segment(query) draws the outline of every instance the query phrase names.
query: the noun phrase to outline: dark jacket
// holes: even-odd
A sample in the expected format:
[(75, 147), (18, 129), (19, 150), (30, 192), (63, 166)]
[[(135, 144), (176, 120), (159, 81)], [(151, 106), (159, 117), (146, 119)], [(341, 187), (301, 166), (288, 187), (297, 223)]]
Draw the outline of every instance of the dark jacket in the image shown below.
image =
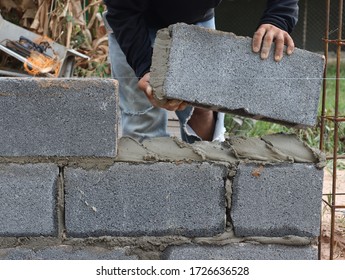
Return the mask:
[[(149, 71), (151, 63), (152, 49), (147, 27), (162, 28), (178, 22), (183, 22), (189, 24), (207, 20), (214, 16), (214, 9), (222, 0), (104, 0), (108, 11), (107, 16), (107, 20), (113, 31), (121, 48), (125, 54), (128, 62), (134, 70), (137, 76), (141, 77)], [(298, 14), (298, 0), (267, 0), (267, 7), (259, 23), (259, 24), (268, 23), (272, 24), (290, 33), (297, 22)]]

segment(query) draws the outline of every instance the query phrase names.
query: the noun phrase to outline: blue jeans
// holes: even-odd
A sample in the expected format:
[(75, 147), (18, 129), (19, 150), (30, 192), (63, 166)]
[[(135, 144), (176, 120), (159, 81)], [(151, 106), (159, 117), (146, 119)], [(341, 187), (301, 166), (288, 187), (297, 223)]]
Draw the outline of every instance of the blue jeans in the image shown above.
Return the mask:
[[(120, 48), (114, 35), (110, 29), (109, 38), (109, 53), (112, 77), (119, 81), (119, 99), (121, 114), (121, 119), (122, 135), (131, 137), (141, 141), (146, 138), (161, 137), (168, 137), (167, 127), (168, 119), (166, 110), (161, 108), (153, 107), (143, 92), (138, 89), (138, 79), (133, 70), (127, 63), (125, 56)], [(189, 106), (184, 110), (175, 112), (179, 119), (181, 131), (181, 139), (189, 143), (196, 141), (201, 140), (189, 126), (187, 123), (193, 112), (193, 107)], [(213, 139), (216, 141), (224, 141), (224, 135), (225, 131), (224, 124), (224, 113), (217, 113), (217, 121)], [(215, 28), (215, 23), (214, 18), (204, 22), (197, 23), (197, 25), (209, 28)], [(150, 28), (150, 35), (153, 46), (157, 30)]]

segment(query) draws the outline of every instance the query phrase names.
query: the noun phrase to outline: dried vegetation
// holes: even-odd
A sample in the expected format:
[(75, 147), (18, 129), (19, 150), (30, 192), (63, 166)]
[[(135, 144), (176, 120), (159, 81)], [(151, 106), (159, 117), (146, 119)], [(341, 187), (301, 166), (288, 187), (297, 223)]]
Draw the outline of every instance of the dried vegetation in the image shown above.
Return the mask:
[(77, 59), (74, 75), (82, 77), (89, 77), (93, 76), (106, 77), (110, 75), (110, 68), (107, 60), (108, 48), (108, 37), (105, 30), (101, 15), (105, 8), (102, 0), (0, 0), (0, 7), (2, 16), (7, 20), (43, 36), (47, 36), (56, 42), (69, 48), (74, 49), (90, 57), (89, 61), (82, 59)]

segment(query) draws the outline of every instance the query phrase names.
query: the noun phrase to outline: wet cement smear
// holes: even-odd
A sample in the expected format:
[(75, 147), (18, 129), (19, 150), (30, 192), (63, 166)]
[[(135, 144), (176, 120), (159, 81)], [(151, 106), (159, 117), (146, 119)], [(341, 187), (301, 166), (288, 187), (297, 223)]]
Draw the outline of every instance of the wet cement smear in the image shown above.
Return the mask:
[(162, 137), (160, 138), (154, 138), (142, 141), (142, 145), (151, 153), (157, 155), (157, 158), (163, 161), (165, 160), (182, 161), (201, 161), (203, 160), (202, 156), (197, 153), (193, 148), (193, 146), (181, 141), (177, 138), (173, 137)]
[(135, 162), (140, 161), (144, 161), (145, 156), (148, 154), (148, 150), (138, 142), (132, 138), (128, 137), (121, 137), (123, 138), (119, 139), (118, 146), (118, 153), (116, 159), (118, 161), (133, 161)]
[(317, 162), (317, 157), (307, 145), (298, 139), (296, 135), (290, 134), (292, 135), (282, 134), (275, 134), (271, 135), (266, 135), (261, 138), (269, 145), (282, 152), (287, 155), (291, 156), (295, 162), (301, 163), (306, 162)]
[(168, 137), (154, 138), (145, 140), (141, 143), (129, 137), (124, 137), (120, 139), (116, 161), (142, 162), (149, 161), (169, 161), (173, 162), (180, 161), (213, 161), (233, 163), (252, 161), (266, 163), (280, 163), (285, 162), (294, 163), (312, 163), (319, 164), (324, 160), (321, 153), (317, 153), (292, 134), (272, 134), (261, 138), (229, 137), (225, 142), (210, 142), (202, 141), (192, 144), (188, 144), (175, 137)]
[(274, 149), (265, 143), (265, 142), (258, 138), (233, 137), (227, 140), (233, 148), (235, 152), (238, 159), (245, 159), (258, 161), (277, 162), (291, 162), (294, 160), (289, 155), (282, 152), (280, 150)]

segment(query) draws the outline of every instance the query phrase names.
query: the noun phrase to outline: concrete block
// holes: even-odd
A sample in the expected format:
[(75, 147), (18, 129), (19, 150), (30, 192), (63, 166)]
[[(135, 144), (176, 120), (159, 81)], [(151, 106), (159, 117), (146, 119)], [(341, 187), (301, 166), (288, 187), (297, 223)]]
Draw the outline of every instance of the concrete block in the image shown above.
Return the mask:
[(115, 80), (107, 79), (87, 79), (73, 78), (69, 79), (31, 78), (0, 78), (0, 132), (0, 143), (0, 157), (24, 157), (28, 156), (57, 157), (73, 156), (78, 157), (116, 157), (117, 128), (117, 95), (118, 85)]
[(314, 165), (297, 163), (299, 164), (292, 164), (270, 165), (262, 166), (254, 164), (240, 164), (233, 182), (232, 204), (230, 213), (234, 228), (235, 235), (240, 236), (279, 236), (292, 235), (310, 237), (319, 236), (320, 224), (322, 191), (323, 179), (323, 170), (317, 169)]
[(108, 249), (100, 247), (96, 247), (90, 246), (84, 247), (65, 245), (58, 245), (60, 246), (55, 246), (37, 249), (33, 250), (33, 249), (24, 248), (20, 247), (4, 249), (0, 249), (0, 260), (134, 260), (139, 259), (135, 256), (128, 256), (123, 248)]
[(203, 163), (196, 164), (176, 163), (165, 163), (161, 162), (152, 164), (139, 164), (117, 163), (106, 170), (85, 170), (78, 168), (65, 168), (65, 201), (66, 205), (65, 214), (67, 235), (77, 237), (111, 235), (112, 236), (136, 236), (149, 235), (153, 236), (172, 235), (197, 236), (212, 236), (225, 231), (225, 181), (227, 173), (226, 166)]
[(28, 164), (24, 165), (12, 164), (0, 164), (0, 236), (50, 236), (57, 235), (56, 204), (57, 202), (56, 197), (57, 187), (56, 185), (59, 173), (58, 167), (53, 164)]
[(157, 99), (175, 99), (184, 100), (191, 104), (229, 113), (300, 127), (315, 126), (317, 122), (317, 112), (322, 81), (324, 64), (324, 56), (297, 48), (292, 56), (285, 55), (280, 63), (274, 61), (272, 51), (268, 60), (261, 60), (258, 54), (253, 53), (251, 49), (251, 37), (238, 37), (231, 33), (212, 30), (196, 26), (179, 23), (158, 31), (154, 47), (150, 84), (151, 82)]
[(225, 246), (207, 245), (193, 245), (173, 246), (169, 247), (163, 252), (162, 257), (163, 259), (172, 260), (317, 260), (318, 256), (317, 253), (317, 249), (311, 246), (291, 246), (272, 244), (261, 244), (239, 243), (233, 243)]

